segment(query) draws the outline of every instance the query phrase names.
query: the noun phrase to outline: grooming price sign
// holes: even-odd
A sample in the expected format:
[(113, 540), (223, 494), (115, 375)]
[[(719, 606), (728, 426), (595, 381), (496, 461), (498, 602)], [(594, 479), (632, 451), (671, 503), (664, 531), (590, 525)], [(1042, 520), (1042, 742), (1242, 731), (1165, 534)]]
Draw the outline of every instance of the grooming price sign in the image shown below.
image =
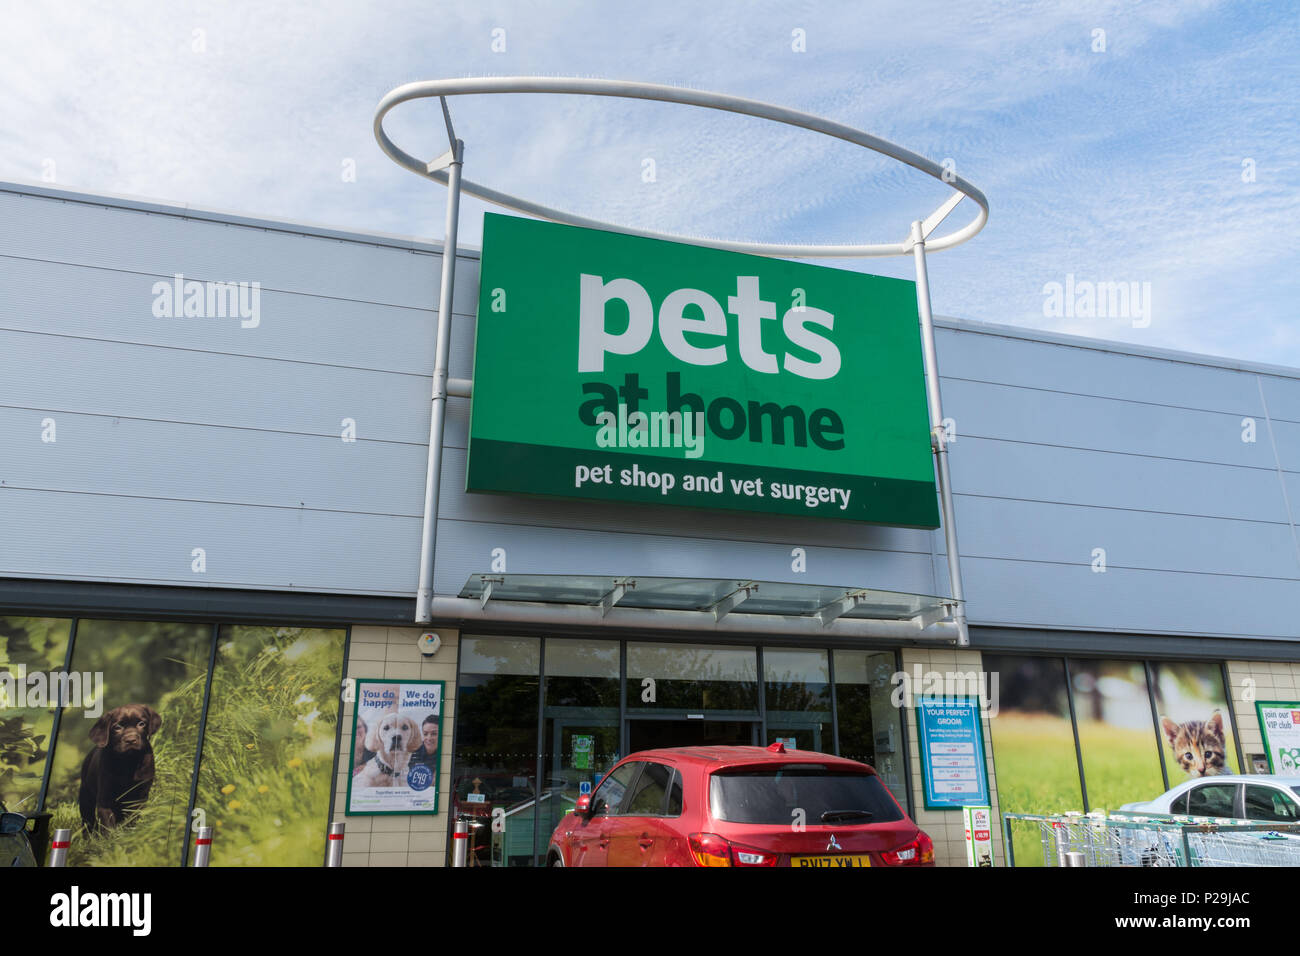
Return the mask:
[(489, 214), (485, 215), (475, 355), (467, 491), (545, 495), (775, 513), (934, 528), (938, 517), (914, 282), (616, 233)]
[(350, 815), (436, 813), (438, 809), (438, 778), (441, 761), (443, 681), (407, 681), (357, 680), (346, 813)]
[(970, 806), (986, 806), (990, 800), (980, 720), (980, 704), (977, 698), (936, 697), (918, 699), (916, 709), (920, 732), (921, 765), (927, 809), (954, 809)]

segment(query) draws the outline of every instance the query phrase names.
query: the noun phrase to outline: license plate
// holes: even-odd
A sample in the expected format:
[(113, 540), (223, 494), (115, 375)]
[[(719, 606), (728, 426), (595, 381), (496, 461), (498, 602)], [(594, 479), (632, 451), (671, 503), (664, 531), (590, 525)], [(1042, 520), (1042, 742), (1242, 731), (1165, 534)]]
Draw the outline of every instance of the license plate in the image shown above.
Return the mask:
[(791, 865), (797, 867), (871, 867), (870, 857), (866, 855), (837, 855), (833, 856), (796, 856), (791, 858)]

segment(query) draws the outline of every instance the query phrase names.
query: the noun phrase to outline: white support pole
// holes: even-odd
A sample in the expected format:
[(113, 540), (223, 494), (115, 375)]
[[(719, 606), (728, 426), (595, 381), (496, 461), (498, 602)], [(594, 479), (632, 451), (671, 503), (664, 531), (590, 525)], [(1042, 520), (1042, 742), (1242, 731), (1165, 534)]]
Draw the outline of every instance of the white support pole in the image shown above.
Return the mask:
[(431, 403), (431, 417), (415, 623), (431, 623), (432, 617), (433, 580), (439, 498), (440, 476), (447, 395), (448, 370), (461, 179), (464, 143), (455, 138), (444, 99), (443, 104), (451, 147), (448, 168), (448, 195), (441, 275), (437, 336)]
[(953, 619), (957, 626), (957, 644), (961, 647), (969, 647), (969, 635), (965, 608), (948, 459), (947, 442), (941, 403), (938, 368), (925, 253), (925, 235), (922, 222), (918, 220), (912, 223), (910, 239), (916, 269), (918, 307), (920, 318), (928, 400), (931, 419), (931, 443), (936, 460), (951, 596), (955, 601)]

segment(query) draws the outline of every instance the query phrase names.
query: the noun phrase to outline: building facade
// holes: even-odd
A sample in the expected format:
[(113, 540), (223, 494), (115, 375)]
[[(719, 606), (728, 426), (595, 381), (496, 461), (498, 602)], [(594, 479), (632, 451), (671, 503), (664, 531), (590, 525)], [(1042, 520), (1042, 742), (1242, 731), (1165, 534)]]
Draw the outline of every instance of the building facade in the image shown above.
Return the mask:
[[(0, 183), (0, 663), (12, 675), (0, 721), (0, 799), (77, 829), (73, 863), (182, 863), (194, 824), (215, 826), (213, 864), (320, 863), (330, 819), (347, 821), (347, 865), (444, 865), (454, 815), (476, 817), (476, 861), (510, 866), (542, 863), (553, 822), (617, 755), (656, 745), (783, 742), (867, 761), (934, 841), (939, 863), (965, 864), (962, 814), (939, 806), (946, 765), (923, 746), (916, 699), (931, 691), (984, 699), (977, 736), (994, 814), (1106, 807), (1151, 798), (1192, 773), (1268, 769), (1256, 703), (1297, 699), (1297, 631), (1288, 612), (1300, 586), (1300, 550), (1290, 501), (1300, 490), (1300, 371), (957, 320), (940, 320), (937, 337), (972, 646), (958, 649), (907, 617), (869, 634), (850, 619), (782, 629), (850, 588), (926, 597), (948, 589), (942, 532), (821, 519), (465, 492), (470, 397), (449, 398), (433, 587), (462, 609), (419, 627), (414, 622), (441, 249), (437, 244), (26, 185)], [(437, 685), (439, 709), (416, 753), (436, 773), (437, 812), (350, 814), (350, 786), (375, 754), (357, 714), (358, 688)], [(132, 824), (82, 828), (92, 749), (131, 708), (144, 708), (154, 771)], [(450, 374), (472, 379), (479, 255), (458, 254)], [(749, 610), (681, 623), (673, 608), (715, 607), (752, 581)], [(35, 675), (76, 674), (59, 688)]]

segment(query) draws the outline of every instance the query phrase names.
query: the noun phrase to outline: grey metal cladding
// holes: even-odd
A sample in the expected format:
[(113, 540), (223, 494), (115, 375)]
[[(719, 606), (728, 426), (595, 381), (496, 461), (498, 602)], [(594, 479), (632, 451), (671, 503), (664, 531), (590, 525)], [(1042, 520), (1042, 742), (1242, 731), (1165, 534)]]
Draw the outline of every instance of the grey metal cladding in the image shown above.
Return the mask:
[(58, 413), (55, 419), (57, 442), (40, 442), (42, 413), (0, 406), (0, 434), (35, 436), (37, 440), (13, 441), (1, 467), (6, 487), (159, 499), (204, 501), (225, 504), (419, 517), (424, 499), (408, 477), (424, 468), (425, 446), (368, 440), (342, 442), (337, 434), (330, 436), (208, 425), (199, 432), (193, 424), (128, 417)]
[(1258, 376), (1258, 386), (1266, 403), (1268, 415), (1276, 422), (1280, 420), (1300, 424), (1300, 378), (1293, 378), (1276, 375), (1262, 374)]
[[(1271, 430), (1277, 452), (1277, 463), (1284, 470), (1290, 473), (1300, 473), (1300, 423), (1282, 420), (1273, 417), (1271, 421)], [(1265, 428), (1265, 424), (1261, 419), (1255, 426), (1257, 441), (1253, 443), (1263, 447), (1263, 455), (1271, 455), (1269, 435)]]
[(972, 618), (982, 623), (1032, 627), (1035, 621), (1050, 622), (1049, 627), (1202, 636), (1264, 637), (1295, 640), (1293, 617), (1282, 610), (1295, 599), (1295, 580), (1192, 574), (1179, 571), (1157, 571), (1117, 568), (1098, 575), (1085, 564), (1058, 564), (968, 558), (962, 554), (964, 578), (970, 584), (968, 605)]
[(1104, 549), (1107, 569), (1126, 568), (1291, 579), (1300, 572), (1294, 541), (1288, 524), (1237, 520), (1019, 500), (962, 496), (958, 513), (962, 559), (976, 557), (1082, 566), (1091, 571), (1094, 548)]
[(1208, 411), (1137, 401), (955, 379), (943, 380), (944, 405), (962, 409), (962, 418), (954, 420), (959, 438), (967, 436), (1141, 455), (1177, 460), (1225, 464), (1272, 469), (1274, 463), (1268, 441), (1250, 443), (1241, 441), (1243, 414)]
[[(420, 530), (420, 518), (346, 513), (108, 495), (6, 489), (0, 492), (5, 535), (0, 540), (0, 576), (218, 587), (376, 594), (393, 594), (392, 584), (415, 562)], [(202, 550), (202, 571), (195, 570), (196, 549)]]
[[(439, 260), (436, 246), (117, 200), (67, 196), (49, 188), (2, 186), (0, 204), (0, 575), (410, 597), (416, 585)], [(945, 411), (957, 423), (952, 466), (971, 618), (977, 624), (1199, 634), (1286, 637), (1300, 576), (1291, 512), (1300, 504), (1300, 379), (1280, 370), (941, 319), (937, 332)], [(469, 400), (449, 399), (435, 589), (456, 593), (470, 573), (488, 570), (493, 548), (505, 548), (509, 571), (763, 578), (934, 592), (945, 577), (942, 535), (933, 532), (702, 510), (464, 493)], [(153, 285), (180, 273), (189, 279), (260, 283), (260, 321), (245, 329), (237, 318), (159, 318), (152, 313)], [(471, 249), (458, 262), (450, 372), (471, 377), (479, 262)], [(795, 546), (807, 551), (807, 574), (790, 569)], [(43, 422), (56, 422), (57, 442), (42, 442)], [(1094, 570), (1094, 549), (1105, 550), (1106, 571)], [(194, 571), (195, 548), (203, 549), (205, 570)]]
[[(103, 205), (61, 201), (0, 190), (0, 255), (168, 278), (179, 272), (192, 279), (207, 281), (259, 281), (264, 289), (423, 309), (436, 307), (441, 256), (427, 251), (281, 230)], [(472, 311), (477, 300), (477, 254), (463, 256), (465, 281), (459, 282), (453, 311)]]
[(1095, 507), (1278, 522), (1287, 522), (1287, 511), (1280, 492), (1276, 470), (1204, 463), (1057, 446), (966, 437), (953, 445), (953, 483), (956, 494), (1058, 502)]
[(0, 273), (0, 300), (6, 303), (5, 327), (11, 329), (233, 355), (244, 355), (326, 365), (430, 375), (423, 356), (432, 351), (436, 310), (276, 290), (263, 285), (259, 286), (257, 326), (244, 327), (239, 317), (159, 318), (152, 313), (155, 283), (174, 287), (175, 278), (11, 258)]
[(1255, 378), (1233, 369), (1126, 353), (1124, 345), (1102, 342), (1091, 348), (1082, 341), (1076, 346), (1037, 341), (990, 332), (947, 327), (935, 329), (941, 377), (959, 378), (1190, 408), (1251, 415), (1263, 413)]
[[(376, 440), (427, 444), (429, 382), (425, 376), (294, 362), (275, 359), (0, 330), (0, 405), (178, 422), (201, 426), (221, 426), (315, 435), (341, 436), (343, 419), (356, 420), (359, 433)], [(190, 434), (197, 454), (208, 440), (201, 430)]]

